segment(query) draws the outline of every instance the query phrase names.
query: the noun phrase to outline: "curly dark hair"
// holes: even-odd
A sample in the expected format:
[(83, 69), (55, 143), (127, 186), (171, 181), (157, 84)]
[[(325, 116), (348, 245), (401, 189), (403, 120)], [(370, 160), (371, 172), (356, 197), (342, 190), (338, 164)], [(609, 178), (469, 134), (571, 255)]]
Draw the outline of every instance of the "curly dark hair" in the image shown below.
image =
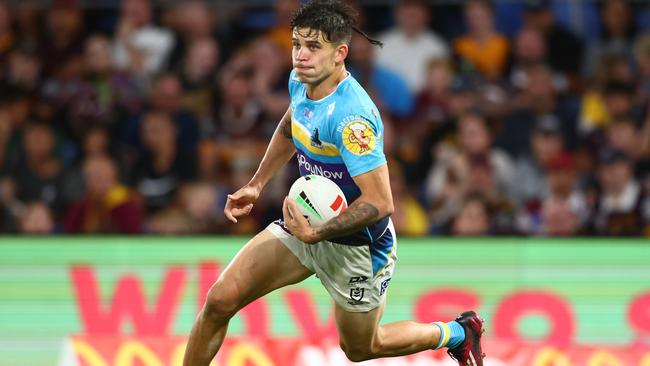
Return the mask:
[(379, 41), (371, 38), (357, 27), (356, 22), (357, 13), (354, 8), (342, 1), (336, 0), (313, 0), (300, 7), (291, 20), (291, 25), (292, 29), (301, 28), (307, 28), (311, 31), (320, 31), (327, 42), (340, 44), (341, 43), (350, 44), (352, 36), (352, 31), (357, 32), (365, 37), (371, 44), (382, 46), (383, 44)]

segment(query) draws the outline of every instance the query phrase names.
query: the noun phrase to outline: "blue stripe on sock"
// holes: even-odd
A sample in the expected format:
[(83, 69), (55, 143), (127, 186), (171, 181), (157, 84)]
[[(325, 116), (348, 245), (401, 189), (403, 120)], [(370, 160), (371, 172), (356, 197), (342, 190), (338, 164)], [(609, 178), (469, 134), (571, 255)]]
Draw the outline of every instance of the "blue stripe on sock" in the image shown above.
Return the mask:
[(448, 342), (446, 346), (450, 349), (457, 347), (462, 344), (465, 339), (465, 331), (463, 327), (456, 321), (452, 321), (447, 323), (450, 329), (451, 334)]

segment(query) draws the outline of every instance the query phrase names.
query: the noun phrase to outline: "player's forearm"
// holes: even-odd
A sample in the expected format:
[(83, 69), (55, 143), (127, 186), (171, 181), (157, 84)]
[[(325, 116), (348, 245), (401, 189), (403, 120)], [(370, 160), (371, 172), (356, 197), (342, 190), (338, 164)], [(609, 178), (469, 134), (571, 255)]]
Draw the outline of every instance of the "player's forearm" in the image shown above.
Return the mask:
[(273, 135), (257, 171), (248, 185), (256, 186), (261, 190), (276, 173), (295, 153), (295, 147), (292, 140), (291, 129), (291, 122), (289, 114), (285, 114)]
[(390, 214), (391, 212), (380, 208), (376, 205), (362, 200), (357, 199), (354, 203), (349, 206), (343, 213), (315, 229), (316, 241), (327, 240), (336, 237), (342, 236), (353, 233), (369, 225)]

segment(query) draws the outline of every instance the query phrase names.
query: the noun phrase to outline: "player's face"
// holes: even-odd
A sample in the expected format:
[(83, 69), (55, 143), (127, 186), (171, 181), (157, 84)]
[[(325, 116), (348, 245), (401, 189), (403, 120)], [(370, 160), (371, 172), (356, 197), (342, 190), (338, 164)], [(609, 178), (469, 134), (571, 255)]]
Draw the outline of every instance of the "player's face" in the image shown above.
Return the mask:
[(293, 30), (292, 39), (293, 48), (292, 53), (293, 66), (301, 82), (311, 84), (317, 84), (324, 80), (332, 74), (337, 66), (343, 62), (347, 53), (347, 45), (343, 44), (334, 44), (329, 42), (324, 39), (322, 32), (318, 31), (314, 31), (308, 28), (298, 28)]

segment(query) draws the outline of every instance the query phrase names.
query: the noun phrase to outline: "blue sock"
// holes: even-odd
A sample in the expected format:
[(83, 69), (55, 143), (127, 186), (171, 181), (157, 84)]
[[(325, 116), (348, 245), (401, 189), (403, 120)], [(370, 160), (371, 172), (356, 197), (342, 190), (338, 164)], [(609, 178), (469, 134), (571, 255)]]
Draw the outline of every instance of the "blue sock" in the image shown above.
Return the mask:
[(456, 347), (460, 345), (465, 339), (465, 332), (462, 326), (456, 321), (446, 323), (438, 322), (432, 323), (440, 328), (440, 339), (435, 349), (439, 349), (443, 347), (447, 347), (451, 349)]

